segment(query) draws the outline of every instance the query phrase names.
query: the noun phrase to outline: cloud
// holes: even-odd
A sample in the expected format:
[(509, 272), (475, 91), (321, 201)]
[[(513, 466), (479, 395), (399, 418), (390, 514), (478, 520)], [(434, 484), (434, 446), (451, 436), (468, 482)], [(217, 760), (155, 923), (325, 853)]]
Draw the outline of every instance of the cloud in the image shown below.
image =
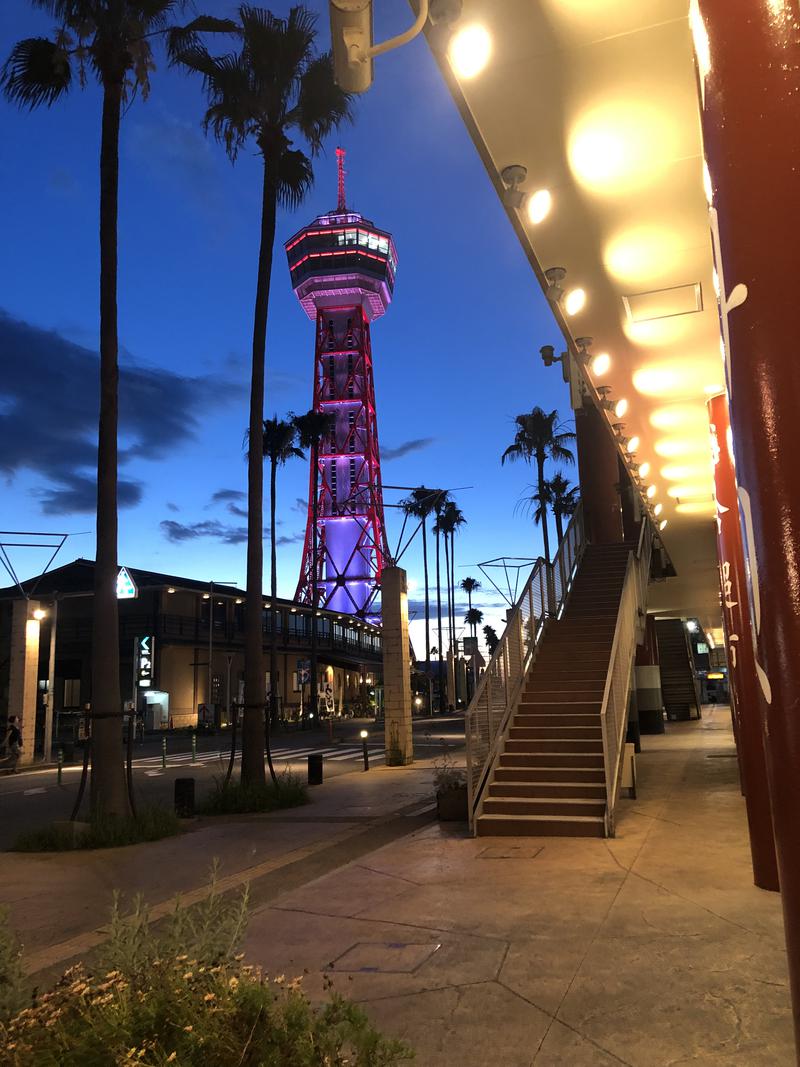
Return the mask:
[[(95, 486), (99, 361), (95, 351), (55, 333), (16, 319), (0, 311), (0, 364), (3, 368), (0, 411), (0, 472), (10, 479), (23, 470), (30, 470), (51, 484), (39, 490), (43, 510), (50, 515), (95, 509)], [(194, 435), (199, 427), (198, 415), (210, 404), (235, 398), (241, 388), (216, 377), (185, 377), (163, 368), (144, 366), (125, 359), (120, 368), (119, 457), (120, 467), (134, 459), (157, 460), (174, 453), (176, 447)], [(132, 506), (142, 499), (142, 484), (122, 475), (119, 485), (120, 506)]]
[(413, 452), (421, 450), (426, 448), (434, 442), (435, 438), (420, 438), (407, 441), (394, 448), (381, 448), (381, 459), (388, 460), (399, 458)]
[(298, 532), (291, 535), (282, 535), (277, 538), (276, 542), (276, 546), (280, 546), (292, 544), (301, 543), (304, 541), (305, 536), (304, 532)]
[(237, 501), (244, 500), (246, 496), (245, 492), (241, 490), (227, 489), (221, 489), (212, 494), (211, 503), (231, 501)]
[(176, 513), (180, 511), (180, 507), (172, 502), (167, 502), (166, 506), (169, 511)]
[(247, 527), (234, 527), (215, 520), (208, 520), (190, 524), (185, 524), (172, 520), (164, 520), (159, 524), (165, 536), (171, 543), (181, 543), (192, 540), (209, 538), (223, 544), (232, 545), (244, 543), (247, 539)]
[(248, 514), (247, 508), (246, 508), (234, 503), (229, 503), (227, 507), (228, 512), (238, 517), (246, 518)]
[(153, 175), (180, 190), (181, 196), (188, 199), (206, 212), (229, 214), (231, 205), (226, 202), (221, 175), (225, 160), (224, 153), (204, 136), (198, 124), (186, 121), (162, 111), (160, 114), (151, 112), (147, 119), (132, 122), (125, 131), (125, 149), (128, 156), (145, 167), (148, 174)]
[(304, 498), (297, 497), (294, 504), (292, 506), (291, 510), (305, 515), (307, 514), (308, 506), (307, 500)]

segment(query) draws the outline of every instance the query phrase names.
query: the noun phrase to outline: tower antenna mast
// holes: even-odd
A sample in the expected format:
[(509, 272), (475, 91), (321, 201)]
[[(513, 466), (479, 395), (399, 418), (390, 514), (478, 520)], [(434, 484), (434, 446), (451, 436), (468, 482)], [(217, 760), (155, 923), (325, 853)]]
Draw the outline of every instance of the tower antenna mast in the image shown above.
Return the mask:
[(337, 146), (336, 151), (338, 174), (338, 189), (337, 210), (340, 214), (346, 212), (345, 179), (344, 161), (346, 152), (343, 148)]

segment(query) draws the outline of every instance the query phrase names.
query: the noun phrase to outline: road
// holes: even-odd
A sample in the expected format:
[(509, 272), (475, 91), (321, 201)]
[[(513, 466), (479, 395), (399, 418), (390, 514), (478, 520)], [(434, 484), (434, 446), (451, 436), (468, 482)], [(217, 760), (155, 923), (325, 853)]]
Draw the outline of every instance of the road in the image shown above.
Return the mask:
[[(196, 757), (193, 761), (190, 735), (167, 735), (166, 768), (162, 762), (161, 737), (149, 738), (136, 746), (133, 762), (134, 788), (140, 803), (172, 806), (175, 778), (195, 777), (198, 798), (210, 787), (215, 779), (226, 772), (230, 755), (230, 735), (198, 736)], [(81, 772), (80, 764), (64, 765), (61, 786), (57, 781), (57, 771), (55, 767), (34, 768), (0, 776), (0, 850), (7, 850), (20, 832), (45, 825), (54, 820), (68, 818), (74, 804)], [(363, 771), (363, 748), (359, 733), (361, 729), (369, 730), (368, 749), (370, 761), (378, 766), (384, 762), (383, 727), (371, 721), (346, 720), (336, 723), (333, 742), (326, 731), (293, 732), (274, 736), (272, 746), (273, 760), (277, 773), (289, 770), (305, 776), (308, 754), (323, 753), (324, 778)], [(436, 757), (446, 746), (458, 759), (464, 748), (464, 716), (443, 716), (413, 721), (415, 752), (422, 758)], [(237, 752), (234, 774), (238, 771), (239, 757)]]

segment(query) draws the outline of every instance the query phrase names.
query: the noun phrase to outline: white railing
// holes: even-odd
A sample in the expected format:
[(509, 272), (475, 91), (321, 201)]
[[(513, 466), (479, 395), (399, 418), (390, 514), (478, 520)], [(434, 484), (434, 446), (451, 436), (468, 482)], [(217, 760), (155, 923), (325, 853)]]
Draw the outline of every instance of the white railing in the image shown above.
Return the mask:
[(628, 706), (635, 649), (641, 638), (645, 619), (653, 535), (650, 524), (645, 517), (642, 522), (639, 541), (636, 552), (629, 555), (614, 635), (601, 712), (606, 788), (606, 836), (614, 836), (614, 824), (615, 810), (621, 784), (623, 756), (628, 719)]
[(491, 768), (505, 736), (513, 713), (519, 702), (525, 681), (548, 617), (557, 617), (562, 610), (584, 548), (584, 533), (582, 511), (580, 505), (572, 518), (552, 564), (538, 560), (518, 600), (509, 613), (506, 628), (478, 684), (465, 716), (467, 778), (470, 824), (472, 828)]

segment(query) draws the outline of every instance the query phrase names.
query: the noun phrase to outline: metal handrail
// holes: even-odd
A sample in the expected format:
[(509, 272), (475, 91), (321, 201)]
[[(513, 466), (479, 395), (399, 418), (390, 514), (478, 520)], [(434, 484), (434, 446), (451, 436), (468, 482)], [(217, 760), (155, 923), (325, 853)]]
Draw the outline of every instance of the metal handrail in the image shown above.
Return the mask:
[(526, 678), (549, 617), (558, 617), (564, 605), (585, 545), (582, 509), (579, 505), (571, 519), (552, 564), (542, 559), (537, 560), (519, 598), (508, 614), (506, 627), (478, 684), (465, 714), (468, 807), (470, 824), (473, 829), (491, 769), (505, 737), (512, 716), (519, 702)]
[(614, 815), (621, 782), (623, 753), (628, 717), (628, 705), (635, 648), (640, 638), (646, 605), (653, 537), (650, 523), (644, 518), (636, 552), (629, 553), (617, 618), (601, 708), (601, 714), (606, 790), (605, 828), (607, 836), (614, 836)]

